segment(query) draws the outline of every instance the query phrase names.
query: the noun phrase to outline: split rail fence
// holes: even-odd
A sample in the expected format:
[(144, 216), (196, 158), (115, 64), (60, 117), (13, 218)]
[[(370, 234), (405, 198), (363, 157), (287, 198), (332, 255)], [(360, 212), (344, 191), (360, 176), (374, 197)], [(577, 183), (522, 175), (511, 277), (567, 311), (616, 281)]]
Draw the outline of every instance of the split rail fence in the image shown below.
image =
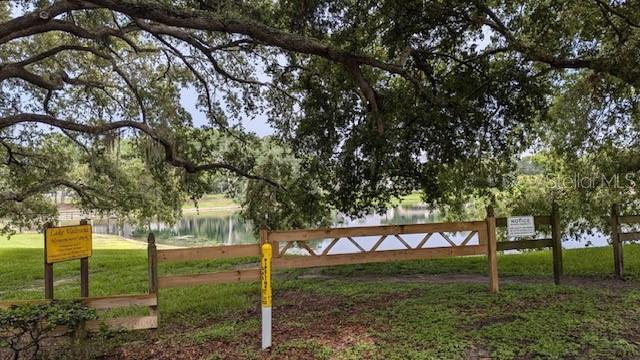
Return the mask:
[[(88, 297), (89, 290), (88, 283), (89, 272), (88, 267), (88, 259), (82, 263), (81, 297), (74, 299), (64, 299), (78, 301), (90, 308), (97, 310), (107, 310), (132, 307), (148, 307), (148, 315), (120, 317), (103, 319), (91, 320), (84, 323), (84, 330), (91, 332), (99, 331), (104, 326), (113, 330), (131, 330), (154, 329), (158, 327), (158, 314), (157, 279), (153, 277), (157, 272), (157, 264), (152, 262), (152, 254), (156, 254), (155, 236), (150, 235), (148, 242), (149, 293), (145, 294), (103, 296), (99, 297)], [(0, 301), (0, 309), (7, 309), (13, 306), (48, 303), (53, 301), (53, 281), (48, 286), (45, 279), (45, 299), (37, 300), (16, 300)], [(45, 273), (52, 279), (53, 269), (45, 262)]]
[[(558, 285), (562, 272), (561, 234), (558, 207), (553, 203), (552, 212), (549, 216), (535, 216), (536, 229), (546, 234), (551, 233), (551, 238), (496, 242), (496, 227), (506, 227), (506, 218), (496, 218), (491, 207), (487, 208), (487, 218), (479, 221), (421, 224), (312, 229), (279, 231), (260, 230), (260, 243), (271, 243), (274, 252), (272, 264), (273, 270), (284, 269), (322, 267), (341, 265), (412, 260), (421, 260), (460, 256), (487, 255), (491, 291), (498, 291), (498, 274), (496, 255), (497, 251), (548, 248), (553, 248), (554, 281)], [(249, 257), (260, 257), (260, 244), (176, 249), (162, 249), (148, 255), (150, 264), (156, 264), (166, 262), (181, 262)], [(149, 271), (155, 273), (149, 278), (156, 278), (157, 292), (161, 289), (213, 284), (260, 281), (260, 268), (247, 268), (221, 272), (164, 276), (158, 278), (157, 267), (151, 266)], [(356, 251), (344, 254), (332, 254), (331, 251), (339, 241), (348, 241)], [(424, 247), (436, 234), (446, 241), (449, 246), (439, 247)], [(381, 250), (383, 244), (390, 239), (394, 239), (402, 245), (403, 249)], [(403, 236), (421, 234), (421, 240), (412, 246)], [(463, 240), (457, 243), (447, 234), (467, 232)], [(328, 241), (328, 245), (321, 250), (314, 249), (313, 241)], [(372, 245), (366, 246), (363, 237), (376, 238)], [(296, 255), (288, 254), (294, 247), (299, 251)], [(478, 244), (471, 244), (472, 239), (476, 239)], [(545, 231), (545, 227), (550, 227), (550, 231)]]
[[(160, 289), (216, 284), (260, 281), (260, 269), (256, 267), (209, 273), (159, 276), (158, 267), (161, 262), (182, 262), (238, 258), (259, 258), (261, 244), (270, 243), (273, 249), (273, 270), (412, 260), (420, 260), (462, 256), (487, 255), (487, 265), (490, 291), (497, 292), (499, 288), (498, 281), (497, 251), (548, 248), (552, 248), (554, 281), (559, 285), (563, 270), (560, 217), (558, 207), (554, 202), (550, 215), (533, 217), (536, 231), (551, 237), (498, 242), (496, 229), (507, 225), (507, 217), (496, 218), (492, 208), (487, 208), (487, 217), (482, 221), (334, 228), (280, 231), (260, 230), (260, 244), (241, 245), (172, 249), (156, 249), (154, 233), (148, 236), (148, 266), (149, 294), (97, 297), (83, 297), (78, 299), (89, 307), (102, 310), (135, 306), (148, 306), (149, 315), (88, 321), (84, 326), (88, 331), (98, 330), (103, 323), (110, 328), (141, 329), (157, 328), (159, 319), (158, 298)], [(616, 276), (622, 279), (624, 271), (622, 243), (629, 241), (640, 240), (640, 231), (623, 232), (621, 226), (640, 224), (640, 215), (620, 215), (619, 206), (614, 204), (610, 217)], [(354, 247), (355, 252), (335, 254), (331, 252), (340, 241), (346, 241)], [(44, 303), (51, 300), (0, 301), (0, 309), (27, 303)], [(426, 247), (435, 234), (441, 237), (449, 246)], [(400, 249), (385, 250), (383, 244), (391, 239), (401, 245)], [(314, 249), (317, 241), (327, 241), (322, 249)], [(407, 235), (418, 236), (419, 241), (407, 241)], [(467, 233), (462, 237), (451, 237), (450, 233)], [(296, 254), (290, 253), (295, 248)]]
[[(269, 231), (263, 228), (260, 232), (260, 243), (271, 243), (274, 252), (272, 266), (274, 270), (281, 269), (306, 268), (340, 265), (427, 259), (488, 254), (489, 283), (491, 291), (498, 292), (498, 284), (495, 229), (495, 218), (491, 216), (483, 221), (359, 227), (280, 231)], [(180, 249), (162, 249), (150, 254), (150, 264), (175, 261), (195, 261), (260, 256), (260, 244)], [(199, 274), (178, 275), (158, 277), (157, 267), (153, 267), (151, 278), (157, 278), (158, 289), (192, 286), (199, 285), (254, 281), (260, 281), (260, 268), (241, 269), (230, 271)], [(350, 243), (357, 249), (357, 253), (333, 254), (330, 252), (341, 239)], [(440, 247), (424, 247), (435, 233), (440, 235), (450, 246)], [(390, 250), (381, 250), (381, 245), (389, 239), (396, 239), (405, 248)], [(311, 242), (326, 239), (332, 239), (322, 252), (313, 249)], [(421, 240), (413, 247), (403, 236), (411, 234), (423, 234)], [(465, 238), (457, 244), (447, 233), (469, 232)], [(297, 244), (298, 248), (307, 252), (306, 257), (299, 254), (286, 254)], [(378, 237), (370, 248), (363, 237)], [(477, 239), (478, 244), (470, 244), (473, 239)]]
[[(534, 223), (536, 231), (546, 235), (550, 235), (550, 238), (518, 240), (510, 241), (501, 241), (497, 243), (498, 251), (531, 249), (552, 248), (553, 267), (554, 279), (555, 284), (560, 284), (560, 280), (563, 273), (562, 245), (561, 241), (562, 235), (561, 231), (559, 210), (557, 204), (553, 202), (552, 207), (552, 213), (548, 216), (534, 216)], [(498, 227), (507, 227), (507, 217), (496, 218), (496, 223)], [(492, 212), (491, 207), (486, 212)]]
[(610, 218), (611, 230), (611, 242), (613, 249), (615, 274), (617, 278), (624, 279), (624, 262), (623, 245), (625, 242), (640, 241), (640, 231), (630, 231), (626, 232), (622, 230), (622, 226), (632, 226), (640, 224), (640, 215), (620, 215), (620, 208), (618, 204), (613, 204)]

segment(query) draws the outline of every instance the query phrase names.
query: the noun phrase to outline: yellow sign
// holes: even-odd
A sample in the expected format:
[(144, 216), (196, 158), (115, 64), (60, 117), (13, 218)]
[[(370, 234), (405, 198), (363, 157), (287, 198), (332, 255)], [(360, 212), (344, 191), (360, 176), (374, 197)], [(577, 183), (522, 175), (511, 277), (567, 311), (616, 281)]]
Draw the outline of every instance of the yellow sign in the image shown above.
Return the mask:
[(261, 273), (262, 283), (262, 308), (271, 308), (272, 304), (271, 274), (272, 250), (272, 246), (268, 243), (262, 245)]
[(47, 228), (45, 236), (46, 245), (45, 250), (47, 263), (53, 263), (88, 257), (92, 256), (92, 230), (91, 225), (80, 225), (76, 226), (71, 226)]

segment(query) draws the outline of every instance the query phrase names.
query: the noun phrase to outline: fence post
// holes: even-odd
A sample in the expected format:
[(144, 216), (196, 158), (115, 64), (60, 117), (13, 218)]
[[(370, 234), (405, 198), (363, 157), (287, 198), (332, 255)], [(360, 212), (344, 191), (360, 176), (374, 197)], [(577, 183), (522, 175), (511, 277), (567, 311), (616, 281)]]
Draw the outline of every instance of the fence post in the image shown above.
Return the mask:
[[(153, 233), (149, 233), (148, 238), (148, 270), (149, 294), (155, 294), (156, 298), (156, 304), (158, 304), (159, 298), (158, 290), (159, 286), (158, 277), (158, 268), (157, 251), (155, 241), (155, 236)], [(158, 305), (149, 307), (150, 315), (158, 317)]]
[(269, 228), (265, 225), (264, 224), (260, 226), (259, 236), (260, 246), (261, 246), (266, 243), (270, 243), (272, 247), (273, 257), (280, 257), (279, 246), (278, 242), (271, 241), (269, 238)]
[[(89, 297), (89, 259), (86, 257), (80, 259), (80, 297)], [(80, 222), (80, 225), (88, 225), (88, 220), (83, 218)]]
[(45, 299), (51, 300), (54, 298), (53, 277), (54, 276), (53, 271), (53, 264), (47, 262), (47, 229), (54, 226), (52, 223), (46, 223), (44, 226), (44, 285)]
[(615, 274), (618, 279), (624, 279), (623, 276), (624, 267), (623, 264), (623, 251), (622, 246), (619, 235), (620, 230), (619, 217), (620, 213), (618, 204), (614, 204), (612, 208), (610, 224), (611, 222), (611, 232), (612, 236), (611, 240), (613, 248), (614, 258)]
[(560, 218), (559, 209), (557, 204), (555, 201), (552, 203), (551, 226), (551, 233), (553, 248), (552, 246), (553, 260), (554, 281), (556, 285), (560, 284), (560, 277), (562, 276), (563, 272), (562, 245), (561, 241), (562, 237), (560, 222)]
[(496, 226), (496, 221), (493, 207), (489, 206), (487, 209), (486, 225), (487, 223), (487, 251), (488, 265), (489, 277), (490, 291), (495, 293), (499, 291), (499, 287), (497, 265), (497, 249)]

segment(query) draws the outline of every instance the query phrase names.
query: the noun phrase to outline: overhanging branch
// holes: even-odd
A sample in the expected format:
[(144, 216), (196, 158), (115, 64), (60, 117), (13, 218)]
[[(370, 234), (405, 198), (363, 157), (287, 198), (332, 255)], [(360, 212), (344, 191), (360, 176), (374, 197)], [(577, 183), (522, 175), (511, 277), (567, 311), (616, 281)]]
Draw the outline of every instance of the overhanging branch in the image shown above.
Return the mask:
[(174, 143), (160, 134), (148, 125), (140, 122), (126, 120), (92, 125), (78, 123), (73, 121), (59, 119), (49, 115), (23, 113), (0, 118), (0, 130), (22, 123), (36, 123), (45, 124), (62, 129), (88, 134), (97, 135), (106, 133), (118, 129), (127, 128), (139, 130), (163, 146), (165, 153), (165, 162), (173, 166), (182, 168), (189, 173), (195, 173), (206, 171), (226, 170), (244, 178), (263, 181), (277, 188), (282, 189), (282, 186), (270, 179), (249, 173), (233, 165), (222, 162), (217, 162), (198, 164), (192, 162), (181, 158), (177, 156), (176, 148)]
[(618, 59), (606, 54), (601, 56), (579, 57), (565, 57), (556, 55), (538, 46), (533, 45), (529, 45), (519, 39), (505, 24), (495, 12), (491, 9), (482, 1), (475, 1), (476, 7), (486, 15), (485, 24), (504, 37), (510, 49), (520, 53), (530, 60), (546, 64), (555, 69), (590, 69), (597, 72), (614, 76), (622, 80), (631, 85), (636, 85), (640, 84), (640, 72), (634, 64), (630, 67), (619, 64)]

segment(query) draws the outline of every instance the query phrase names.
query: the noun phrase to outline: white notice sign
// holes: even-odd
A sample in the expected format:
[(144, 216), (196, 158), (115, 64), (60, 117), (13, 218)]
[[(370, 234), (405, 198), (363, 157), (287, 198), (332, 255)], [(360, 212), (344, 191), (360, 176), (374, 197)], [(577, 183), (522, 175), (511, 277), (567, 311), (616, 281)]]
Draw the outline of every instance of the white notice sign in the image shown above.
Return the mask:
[(535, 236), (535, 231), (534, 216), (518, 216), (514, 217), (507, 217), (507, 228), (509, 237), (522, 237)]

